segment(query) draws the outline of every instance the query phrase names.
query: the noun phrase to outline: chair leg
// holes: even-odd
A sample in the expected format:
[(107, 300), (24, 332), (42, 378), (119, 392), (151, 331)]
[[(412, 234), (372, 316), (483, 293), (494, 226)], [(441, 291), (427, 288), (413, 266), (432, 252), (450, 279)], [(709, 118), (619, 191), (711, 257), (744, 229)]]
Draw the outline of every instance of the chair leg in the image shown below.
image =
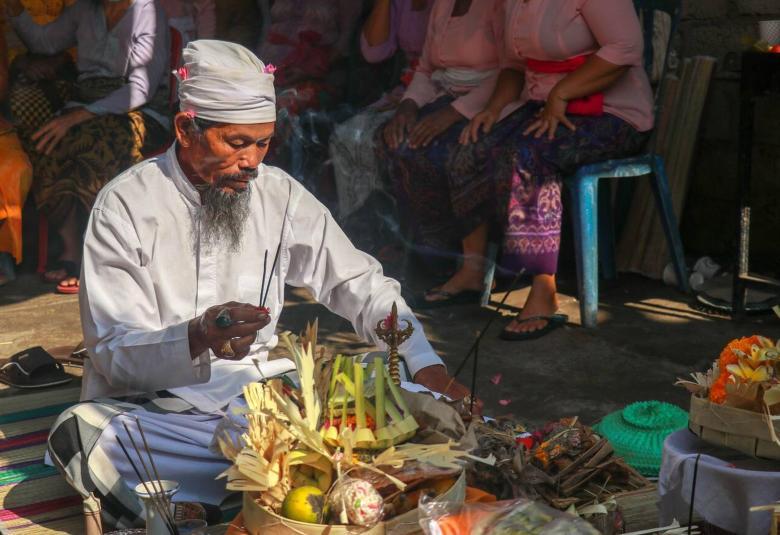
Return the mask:
[(653, 189), (670, 253), (674, 265), (677, 278), (681, 291), (691, 293), (685, 261), (683, 248), (676, 217), (674, 213), (670, 189), (663, 159), (656, 155), (654, 159), (654, 171), (652, 179)]
[(615, 280), (616, 274), (613, 216), (611, 194), (611, 189), (605, 184), (598, 188), (598, 250), (602, 277), (606, 280)]
[(494, 280), (498, 253), (498, 244), (489, 241), (487, 248), (486, 255), (486, 267), (483, 285), (483, 291), (481, 299), (481, 306), (486, 306), (489, 304)]
[(580, 300), (581, 322), (584, 327), (593, 328), (597, 326), (598, 304), (598, 241), (597, 237), (598, 215), (597, 201), (598, 177), (585, 177), (577, 176), (570, 183), (572, 195), (572, 210), (578, 279), (578, 285)]

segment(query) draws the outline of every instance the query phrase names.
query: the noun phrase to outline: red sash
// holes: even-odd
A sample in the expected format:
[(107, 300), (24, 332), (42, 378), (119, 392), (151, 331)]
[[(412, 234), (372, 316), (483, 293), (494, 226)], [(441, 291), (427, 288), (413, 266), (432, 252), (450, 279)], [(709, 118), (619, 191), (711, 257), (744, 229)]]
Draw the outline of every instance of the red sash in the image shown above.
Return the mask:
[(302, 71), (308, 76), (314, 78), (323, 78), (327, 75), (330, 64), (330, 58), (332, 47), (320, 45), (321, 35), (312, 29), (299, 32), (297, 41), (277, 32), (270, 32), (267, 37), (268, 43), (279, 45), (287, 45), (293, 48), (277, 67), (275, 78), (279, 85), (285, 85), (285, 70), (289, 68), (294, 67)]
[[(589, 55), (582, 55), (563, 61), (545, 61), (526, 58), (526, 66), (529, 71), (540, 73), (567, 73), (575, 71), (587, 61)], [(603, 114), (604, 93), (600, 92), (580, 98), (571, 100), (567, 104), (567, 113), (574, 115), (595, 116), (599, 116)]]

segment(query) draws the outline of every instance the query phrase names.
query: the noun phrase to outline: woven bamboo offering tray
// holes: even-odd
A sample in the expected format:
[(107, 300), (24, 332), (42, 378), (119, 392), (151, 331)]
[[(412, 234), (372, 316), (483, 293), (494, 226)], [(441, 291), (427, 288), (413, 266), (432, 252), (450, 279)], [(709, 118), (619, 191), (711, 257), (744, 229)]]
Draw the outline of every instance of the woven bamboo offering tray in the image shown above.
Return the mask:
[[(297, 366), (298, 384), (279, 378), (246, 385), (244, 394), (247, 404), (248, 429), (239, 439), (227, 432), (218, 439), (223, 455), (234, 463), (222, 476), (227, 478), (227, 489), (244, 491), (243, 525), (250, 534), (330, 534), (361, 533), (380, 535), (392, 524), (395, 533), (418, 532), (419, 526), (416, 510), (421, 495), (432, 496), (463, 503), (466, 488), (464, 470), (465, 461), (492, 463), (492, 459), (476, 458), (458, 444), (466, 429), (456, 410), (430, 396), (402, 391), (382, 357), (364, 363), (362, 359), (338, 355), (331, 358), (323, 348), (318, 348), (316, 322), (299, 337), (286, 332), (280, 337)], [(401, 339), (392, 332), (400, 328), (395, 309), (378, 327), (394, 343)]]
[(780, 382), (780, 340), (775, 342), (759, 334), (730, 341), (724, 348), (719, 357), (705, 373), (691, 373), (692, 380), (678, 380), (677, 384), (686, 388), (692, 394), (689, 418), (689, 428), (706, 442), (731, 448), (755, 457), (780, 460)]

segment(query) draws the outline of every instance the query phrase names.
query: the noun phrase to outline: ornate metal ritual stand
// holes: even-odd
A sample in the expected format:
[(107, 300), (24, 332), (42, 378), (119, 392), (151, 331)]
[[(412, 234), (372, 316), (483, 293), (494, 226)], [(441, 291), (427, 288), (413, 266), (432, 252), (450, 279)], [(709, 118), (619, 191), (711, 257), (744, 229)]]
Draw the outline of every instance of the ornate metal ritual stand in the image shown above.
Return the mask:
[(397, 348), (413, 334), (414, 328), (409, 320), (404, 320), (407, 326), (403, 329), (400, 329), (398, 323), (397, 303), (393, 303), (392, 309), (390, 315), (385, 319), (378, 322), (375, 331), (379, 339), (387, 344), (389, 357), (388, 366), (389, 374), (392, 380), (396, 385), (400, 385), (400, 357)]

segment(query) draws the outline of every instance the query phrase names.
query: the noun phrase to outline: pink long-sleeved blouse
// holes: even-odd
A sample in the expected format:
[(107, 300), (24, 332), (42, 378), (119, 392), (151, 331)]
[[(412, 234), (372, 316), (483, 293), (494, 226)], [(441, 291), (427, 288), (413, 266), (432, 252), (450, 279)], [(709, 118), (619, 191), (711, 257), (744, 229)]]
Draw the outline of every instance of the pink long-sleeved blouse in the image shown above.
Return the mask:
[[(436, 0), (431, 13), (425, 42), (419, 64), (404, 97), (412, 100), (421, 107), (449, 93), (457, 97), (451, 105), (465, 117), (470, 119), (485, 107), (494, 89), (501, 60), (503, 37), (503, 22), (500, 8), (505, 0), (473, 0), (467, 13), (458, 17), (451, 16), (456, 0)], [(456, 83), (459, 78), (463, 83)], [(449, 75), (442, 77), (445, 72)]]
[[(643, 38), (638, 18), (631, 0), (508, 0), (506, 7), (506, 25), (505, 34), (506, 52), (501, 66), (515, 65), (527, 58), (546, 61), (563, 61), (577, 56), (594, 54), (611, 63), (629, 67), (628, 71), (613, 85), (604, 91), (604, 111), (623, 119), (641, 132), (653, 128), (653, 97), (651, 88), (643, 66)], [(542, 73), (527, 71), (521, 103), (531, 100), (545, 100), (554, 86), (566, 74), (560, 73)]]

